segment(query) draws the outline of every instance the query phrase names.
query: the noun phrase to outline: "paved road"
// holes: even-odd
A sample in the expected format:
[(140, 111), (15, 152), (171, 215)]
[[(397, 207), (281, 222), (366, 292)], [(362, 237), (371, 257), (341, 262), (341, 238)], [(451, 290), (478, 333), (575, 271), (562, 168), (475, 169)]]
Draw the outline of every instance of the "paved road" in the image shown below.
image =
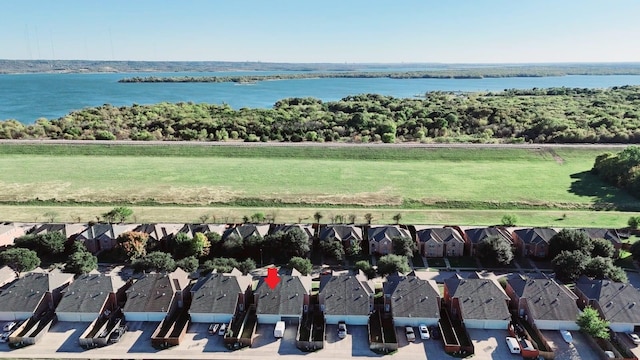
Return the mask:
[(254, 142), (231, 141), (221, 142), (181, 141), (144, 141), (122, 140), (108, 141), (110, 140), (0, 140), (0, 144), (54, 144), (77, 145), (93, 145), (97, 144), (108, 145), (153, 145), (172, 146), (183, 145), (196, 146), (216, 146), (273, 147), (364, 147), (387, 148), (464, 148), (487, 149), (558, 149), (562, 148), (585, 149), (622, 149), (632, 144), (517, 144), (486, 144), (452, 143), (443, 144), (437, 143), (428, 144), (415, 142), (398, 143), (394, 144), (376, 143), (367, 143), (329, 142), (325, 143), (309, 142), (292, 143), (290, 142)]

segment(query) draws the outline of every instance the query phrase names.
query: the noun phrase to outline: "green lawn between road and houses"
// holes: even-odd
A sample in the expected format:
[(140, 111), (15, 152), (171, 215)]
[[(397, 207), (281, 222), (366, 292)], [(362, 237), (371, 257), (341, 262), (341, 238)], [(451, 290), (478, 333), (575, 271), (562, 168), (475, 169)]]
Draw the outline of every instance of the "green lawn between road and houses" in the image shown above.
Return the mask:
[(258, 212), (275, 215), (278, 222), (313, 221), (312, 214), (320, 210), (326, 223), (335, 215), (356, 215), (359, 222), (363, 222), (365, 213), (374, 213), (374, 222), (391, 224), (393, 215), (400, 212), (404, 223), (497, 224), (504, 214), (516, 214), (521, 225), (584, 226), (624, 226), (630, 214), (592, 209), (640, 210), (640, 202), (626, 193), (606, 185), (589, 173), (596, 156), (607, 151), (600, 149), (555, 148), (525, 149), (369, 147), (333, 147), (329, 146), (283, 147), (161, 145), (0, 145), (0, 205), (0, 219), (18, 221), (44, 220), (46, 209), (58, 213), (59, 221), (94, 220), (101, 210), (120, 204), (131, 205), (139, 221), (194, 221), (202, 214), (216, 215), (218, 221), (239, 221), (243, 216)]

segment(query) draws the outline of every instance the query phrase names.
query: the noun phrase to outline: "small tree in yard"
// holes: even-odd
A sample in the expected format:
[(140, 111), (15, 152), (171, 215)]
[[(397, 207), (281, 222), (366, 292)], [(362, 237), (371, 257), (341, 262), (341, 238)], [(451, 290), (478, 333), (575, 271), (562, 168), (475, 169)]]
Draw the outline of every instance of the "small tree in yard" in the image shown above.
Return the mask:
[(370, 213), (366, 213), (364, 216), (365, 219), (369, 225), (371, 224), (373, 219), (373, 215)]
[(355, 268), (362, 271), (369, 279), (374, 278), (376, 274), (375, 270), (367, 260), (360, 260), (355, 263)]
[(638, 229), (638, 228), (640, 225), (640, 216), (633, 216), (629, 218), (628, 222), (628, 226), (632, 229)]
[(396, 272), (405, 273), (409, 272), (410, 268), (407, 257), (393, 254), (388, 254), (390, 255), (385, 255), (380, 258), (377, 263), (378, 269), (378, 273), (382, 276)]
[(70, 247), (74, 250), (69, 257), (65, 266), (65, 271), (72, 272), (76, 274), (85, 274), (90, 272), (98, 268), (98, 261), (97, 257), (90, 253), (82, 242), (76, 241)]
[(552, 259), (554, 258), (563, 251), (581, 251), (590, 254), (593, 248), (592, 242), (587, 233), (581, 230), (576, 230), (564, 229), (550, 239), (549, 248), (549, 255)]
[(497, 236), (490, 236), (481, 241), (477, 246), (476, 255), (486, 263), (498, 265), (507, 265), (511, 263), (514, 257), (513, 251), (509, 242), (502, 238)]
[(412, 257), (417, 245), (411, 238), (407, 237), (392, 237), (392, 242), (394, 254), (408, 257)]
[(109, 223), (118, 222), (123, 222), (133, 215), (133, 211), (127, 207), (117, 207), (108, 212), (103, 214), (103, 218)]
[(315, 221), (315, 222), (319, 224), (321, 219), (323, 218), (323, 216), (320, 212), (316, 212), (316, 214), (315, 212), (313, 216)]
[(197, 258), (194, 256), (189, 256), (175, 262), (176, 266), (176, 267), (180, 267), (182, 269), (186, 272), (191, 273), (197, 270), (199, 266), (199, 262)]
[(312, 268), (312, 264), (310, 260), (305, 258), (297, 257), (292, 257), (288, 263), (287, 266), (289, 268), (295, 269), (298, 271), (303, 275), (307, 275), (311, 272)]
[(582, 314), (578, 316), (576, 322), (580, 328), (580, 330), (590, 335), (595, 338), (609, 339), (609, 333), (608, 329), (609, 325), (609, 322), (600, 318), (597, 310), (587, 305), (583, 310)]
[(5, 251), (0, 254), (0, 261), (4, 264), (19, 272), (31, 271), (40, 265), (40, 260), (38, 257), (36, 252), (28, 249), (20, 248), (13, 248)]
[(614, 247), (612, 243), (604, 239), (593, 239), (592, 242), (593, 248), (591, 251), (591, 257), (597, 257), (612, 258), (615, 252)]
[(346, 255), (349, 257), (355, 257), (359, 255), (362, 251), (362, 248), (359, 241), (355, 241), (347, 248)]
[(392, 218), (395, 221), (396, 225), (399, 224), (402, 218), (402, 214), (400, 213), (395, 214)]
[(138, 271), (145, 270), (170, 271), (175, 270), (176, 264), (170, 254), (158, 251), (147, 254), (144, 258), (135, 259), (131, 266)]
[(345, 252), (343, 246), (341, 242), (336, 240), (327, 240), (320, 242), (320, 247), (324, 255), (332, 258), (338, 261), (343, 261), (345, 256)]
[(117, 241), (117, 248), (130, 260), (134, 260), (138, 258), (142, 257), (146, 255), (146, 247), (148, 239), (148, 234), (140, 232), (125, 232), (118, 236)]
[(501, 220), (502, 225), (507, 226), (515, 226), (518, 221), (518, 219), (516, 215), (510, 214), (506, 214), (508, 215), (504, 215)]
[(33, 235), (26, 235), (15, 239), (14, 242), (15, 246), (25, 248), (36, 251), (39, 256), (42, 257), (63, 253), (65, 249), (65, 245), (67, 241), (66, 237), (60, 232), (55, 231), (43, 234)]

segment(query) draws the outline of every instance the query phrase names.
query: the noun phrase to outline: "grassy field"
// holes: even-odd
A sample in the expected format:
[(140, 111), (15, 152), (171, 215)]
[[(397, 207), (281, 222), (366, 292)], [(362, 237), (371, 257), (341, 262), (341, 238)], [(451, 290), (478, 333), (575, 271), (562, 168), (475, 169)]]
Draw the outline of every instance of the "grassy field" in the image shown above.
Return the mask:
[(496, 224), (504, 214), (515, 213), (524, 225), (584, 226), (597, 223), (623, 226), (630, 215), (625, 213), (590, 211), (597, 209), (639, 210), (640, 202), (625, 193), (604, 184), (588, 172), (600, 150), (556, 149), (468, 149), (291, 147), (125, 146), (0, 145), (0, 205), (0, 219), (30, 221), (45, 213), (39, 205), (53, 206), (61, 219), (92, 220), (101, 213), (97, 205), (107, 208), (116, 204), (142, 205), (135, 214), (148, 221), (169, 221), (179, 215), (181, 221), (194, 221), (204, 214), (218, 214), (216, 219), (238, 220), (255, 212), (274, 213), (277, 220), (290, 221), (311, 217), (318, 210), (324, 213), (325, 221), (336, 215), (363, 217), (364, 213), (375, 213), (375, 221), (389, 223), (394, 214), (402, 213), (402, 222), (427, 223)]

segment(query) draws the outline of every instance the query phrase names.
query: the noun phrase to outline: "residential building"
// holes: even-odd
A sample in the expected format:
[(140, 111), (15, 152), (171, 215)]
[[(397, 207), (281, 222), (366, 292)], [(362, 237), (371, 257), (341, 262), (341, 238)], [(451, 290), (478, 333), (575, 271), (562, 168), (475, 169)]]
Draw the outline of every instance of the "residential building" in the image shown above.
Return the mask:
[(518, 244), (517, 247), (519, 251), (519, 255), (525, 257), (546, 258), (549, 254), (549, 244), (551, 239), (557, 234), (556, 230), (549, 228), (520, 228), (522, 229), (517, 229), (512, 232), (514, 243)]
[(264, 238), (268, 234), (270, 225), (266, 224), (261, 225), (257, 224), (243, 224), (226, 229), (222, 236), (222, 240), (224, 241), (230, 237), (237, 237), (243, 240), (254, 236), (260, 238)]
[(346, 250), (355, 244), (362, 246), (363, 235), (362, 230), (359, 226), (352, 225), (334, 224), (330, 224), (320, 228), (318, 238), (319, 241), (340, 241)]
[(194, 285), (191, 291), (192, 295), (192, 300), (189, 312), (192, 322), (199, 323), (229, 323), (237, 311), (244, 311), (248, 306), (251, 300), (251, 293), (253, 281), (250, 275), (244, 275), (235, 268), (231, 273), (212, 273), (201, 279)]
[(436, 283), (432, 280), (425, 280), (418, 278), (413, 272), (406, 276), (399, 274), (395, 274), (387, 276), (383, 284), (384, 300), (384, 312), (391, 312), (395, 326), (417, 326), (421, 324), (430, 325), (436, 325), (440, 318), (440, 311), (441, 297)]
[(11, 267), (4, 265), (6, 266), (1, 267), (0, 270), (0, 289), (2, 289), (5, 285), (9, 284), (14, 281), (17, 277), (17, 273)]
[(438, 228), (415, 226), (418, 249), (422, 256), (429, 257), (437, 257), (450, 256), (452, 257), (464, 255), (465, 242), (461, 234), (455, 229), (451, 227)]
[(411, 239), (410, 233), (405, 229), (397, 225), (384, 225), (380, 226), (371, 226), (368, 230), (369, 252), (371, 254), (381, 254), (379, 255), (393, 254), (394, 252), (392, 240), (395, 238), (406, 238)]
[(0, 223), (0, 247), (4, 247), (9, 246), (14, 244), (15, 238), (25, 235), (26, 231), (25, 227), (12, 223)]
[(614, 256), (616, 258), (619, 256), (620, 250), (622, 247), (622, 240), (618, 231), (614, 229), (592, 228), (585, 228), (580, 230), (582, 230), (586, 232), (590, 239), (603, 239), (609, 241), (613, 246), (615, 251)]
[(4, 321), (13, 320), (24, 320), (48, 310), (53, 310), (61, 299), (61, 292), (74, 280), (74, 274), (64, 273), (57, 271), (51, 272), (37, 271), (27, 273), (23, 276), (14, 282), (0, 293), (0, 320)]
[(367, 325), (371, 311), (372, 313), (374, 302), (374, 286), (361, 271), (354, 275), (349, 274), (339, 275), (325, 275), (321, 276), (318, 298), (320, 308), (324, 315), (326, 324), (336, 324), (340, 321), (353, 325)]
[(109, 313), (123, 306), (126, 299), (125, 292), (131, 283), (131, 281), (124, 281), (120, 277), (93, 273), (79, 276), (66, 290), (61, 300), (56, 309), (56, 313), (59, 321), (87, 322), (91, 322), (97, 318), (101, 313)]
[(303, 312), (308, 310), (311, 287), (311, 278), (308, 276), (301, 276), (299, 272), (293, 270), (291, 275), (281, 274), (279, 283), (272, 290), (265, 280), (266, 276), (261, 278), (254, 293), (254, 304), (256, 304), (258, 323), (263, 324), (274, 324), (278, 321), (300, 322)]
[(541, 330), (579, 330), (576, 320), (580, 312), (576, 303), (577, 297), (567, 288), (563, 285), (558, 284), (555, 280), (544, 277), (540, 278), (530, 278), (520, 275), (516, 275), (507, 280), (506, 291), (510, 298), (510, 305), (512, 309), (516, 310), (519, 315)]
[(464, 229), (464, 233), (467, 249), (467, 253), (471, 256), (475, 256), (476, 252), (476, 246), (485, 239), (489, 237), (498, 237), (506, 241), (514, 247), (512, 236), (506, 230), (498, 227), (485, 227), (483, 228), (468, 228)]
[(444, 301), (452, 317), (452, 319), (462, 321), (467, 328), (490, 329), (507, 329), (511, 319), (511, 315), (508, 308), (508, 304), (509, 298), (499, 285), (492, 280), (479, 278), (479, 274), (475, 273), (464, 279), (457, 274), (449, 278), (444, 280)]
[(630, 284), (620, 283), (609, 280), (604, 280), (590, 279), (584, 276), (576, 282), (574, 291), (578, 298), (578, 304), (583, 310), (585, 306), (590, 306), (598, 311), (601, 317), (610, 323), (609, 327), (616, 332), (633, 332), (640, 324), (640, 291)]
[(179, 268), (170, 273), (146, 273), (136, 280), (132, 284), (126, 291), (126, 301), (123, 312), (127, 321), (162, 321), (166, 315), (174, 310), (183, 306), (183, 293), (188, 290), (190, 281), (189, 274)]

